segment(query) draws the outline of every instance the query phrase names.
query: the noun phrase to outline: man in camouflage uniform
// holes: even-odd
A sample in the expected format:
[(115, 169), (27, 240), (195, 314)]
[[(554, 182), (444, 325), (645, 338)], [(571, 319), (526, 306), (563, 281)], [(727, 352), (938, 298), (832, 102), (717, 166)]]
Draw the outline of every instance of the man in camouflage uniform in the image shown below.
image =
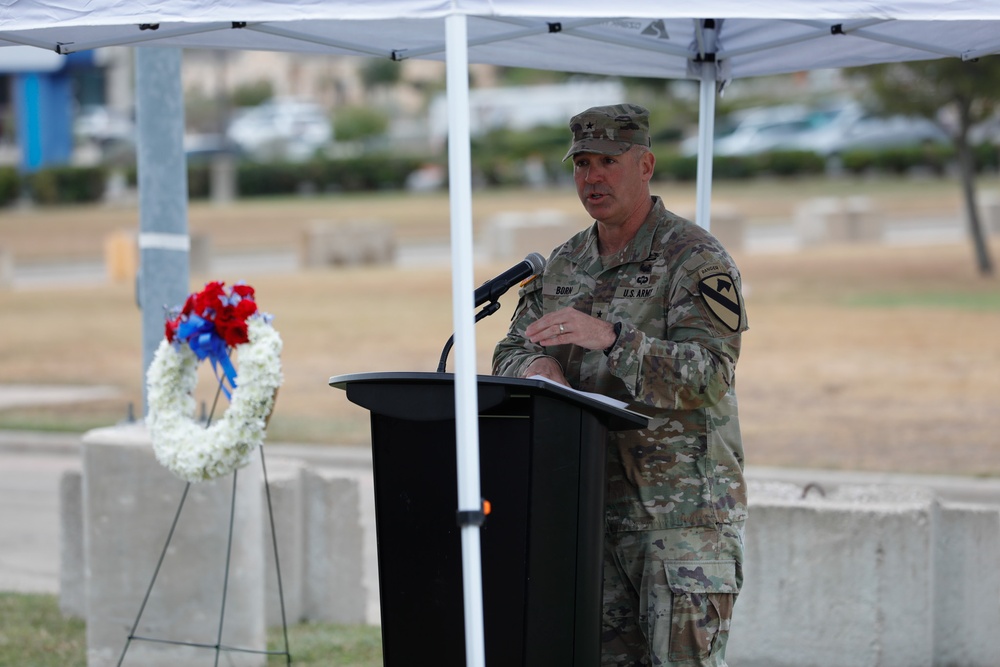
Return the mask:
[(640, 106), (628, 104), (588, 109), (570, 120), (574, 141), (565, 159), (572, 157), (578, 195), (595, 223), (553, 251), (541, 276), (522, 286), (509, 334), (495, 347), (493, 373), (517, 377), (544, 376), (583, 391), (595, 392), (628, 402), (631, 409), (649, 417), (648, 428), (608, 434), (602, 645), (602, 666), (722, 666), (734, 602), (742, 582), (743, 537), (747, 508), (734, 376), (746, 319), (738, 269), (720, 243), (704, 229), (669, 212), (648, 188), (656, 160), (649, 149), (648, 112)]

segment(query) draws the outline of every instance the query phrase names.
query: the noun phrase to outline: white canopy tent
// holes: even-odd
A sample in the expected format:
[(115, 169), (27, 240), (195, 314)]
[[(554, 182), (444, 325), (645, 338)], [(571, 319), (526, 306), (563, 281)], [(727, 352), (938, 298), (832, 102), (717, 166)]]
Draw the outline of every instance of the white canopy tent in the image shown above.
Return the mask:
[[(990, 0), (708, 0), (694, 3), (641, 0), (623, 0), (610, 4), (593, 0), (205, 0), (149, 0), (73, 4), (54, 0), (9, 0), (0, 7), (0, 46), (33, 46), (63, 54), (112, 45), (290, 51), (325, 54), (444, 60), (447, 64), (455, 368), (460, 510), (476, 510), (480, 507), (474, 323), (468, 104), (468, 62), (613, 75), (692, 79), (702, 82), (697, 218), (700, 225), (709, 226), (713, 115), (717, 85), (729, 79), (806, 70), (947, 57), (969, 60), (1000, 52), (1000, 3)], [(478, 531), (472, 527), (462, 528), (468, 664), (483, 664)]]

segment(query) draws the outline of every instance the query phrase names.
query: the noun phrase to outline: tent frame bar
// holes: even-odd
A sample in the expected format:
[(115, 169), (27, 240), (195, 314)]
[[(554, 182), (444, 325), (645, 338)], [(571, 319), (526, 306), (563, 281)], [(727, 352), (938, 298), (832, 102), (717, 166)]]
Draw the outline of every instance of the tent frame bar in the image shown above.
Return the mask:
[(395, 51), (389, 52), (374, 49), (368, 46), (341, 40), (329, 39), (279, 27), (273, 24), (257, 23), (245, 25), (245, 29), (302, 42), (350, 50), (360, 55), (365, 55), (383, 58), (394, 58)]
[(191, 25), (177, 28), (165, 29), (161, 32), (158, 28), (137, 28), (146, 34), (137, 36), (132, 35), (80, 43), (71, 42), (67, 43), (58, 43), (52, 48), (58, 53), (65, 55), (76, 52), (111, 46), (140, 45), (159, 40), (182, 36), (193, 35), (224, 30), (233, 29), (233, 22), (218, 22), (201, 25)]

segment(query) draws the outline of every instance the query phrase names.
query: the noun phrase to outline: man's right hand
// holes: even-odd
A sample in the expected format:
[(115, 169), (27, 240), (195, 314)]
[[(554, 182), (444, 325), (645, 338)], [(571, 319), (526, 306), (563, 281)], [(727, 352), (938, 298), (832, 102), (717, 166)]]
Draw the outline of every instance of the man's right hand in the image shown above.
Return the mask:
[(555, 360), (550, 357), (540, 357), (530, 363), (523, 373), (523, 377), (527, 378), (535, 375), (539, 375), (569, 387), (570, 385), (565, 376), (561, 367)]

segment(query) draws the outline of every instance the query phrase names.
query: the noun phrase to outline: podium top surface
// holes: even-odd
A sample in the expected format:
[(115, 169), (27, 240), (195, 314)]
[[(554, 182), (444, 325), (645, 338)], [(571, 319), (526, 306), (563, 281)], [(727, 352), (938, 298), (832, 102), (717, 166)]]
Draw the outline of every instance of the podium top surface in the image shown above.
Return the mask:
[[(535, 395), (545, 395), (559, 398), (577, 405), (600, 416), (610, 430), (627, 430), (647, 427), (648, 417), (610, 403), (596, 395), (578, 391), (559, 384), (539, 379), (531, 379), (486, 375), (477, 375), (477, 383), (481, 389), (485, 387), (501, 388), (508, 392), (522, 391)], [(344, 390), (350, 385), (420, 386), (440, 388), (454, 384), (454, 374), (439, 372), (373, 372), (334, 376), (329, 379), (330, 386)]]

